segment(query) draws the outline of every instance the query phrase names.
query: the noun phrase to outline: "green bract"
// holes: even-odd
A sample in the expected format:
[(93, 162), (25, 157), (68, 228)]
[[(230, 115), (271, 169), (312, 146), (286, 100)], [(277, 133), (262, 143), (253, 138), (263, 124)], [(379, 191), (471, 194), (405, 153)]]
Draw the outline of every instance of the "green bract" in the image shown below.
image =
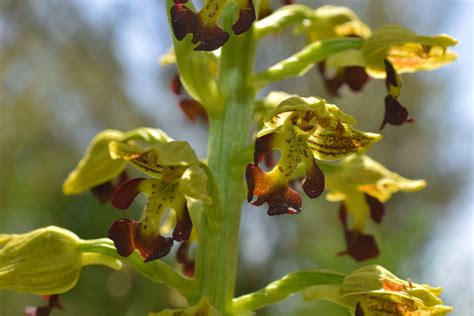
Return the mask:
[(78, 248), (81, 241), (75, 234), (67, 230), (52, 225), (23, 234), (0, 235), (0, 289), (5, 289), (42, 295), (47, 295), (63, 293), (74, 287), (79, 277), (82, 266), (94, 264), (101, 264), (117, 270), (121, 268), (121, 262), (101, 254), (91, 253), (82, 253)]
[(125, 169), (127, 164), (125, 160), (112, 158), (109, 151), (109, 144), (112, 142), (133, 143), (142, 142), (150, 145), (168, 141), (170, 138), (161, 130), (149, 128), (139, 128), (125, 133), (115, 130), (105, 130), (97, 134), (90, 143), (83, 158), (79, 162), (75, 170), (73, 170), (63, 184), (63, 192), (67, 195), (75, 195), (89, 190), (97, 186), (112, 180), (119, 176)]

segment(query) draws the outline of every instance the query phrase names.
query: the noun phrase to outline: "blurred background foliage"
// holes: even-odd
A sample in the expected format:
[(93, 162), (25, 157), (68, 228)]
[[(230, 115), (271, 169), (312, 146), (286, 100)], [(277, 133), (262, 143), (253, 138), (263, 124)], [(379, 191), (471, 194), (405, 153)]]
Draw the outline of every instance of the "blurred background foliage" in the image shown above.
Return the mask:
[[(126, 130), (141, 126), (155, 126), (163, 129), (175, 138), (190, 141), (200, 156), (206, 157), (206, 124), (201, 121), (191, 125), (177, 107), (178, 99), (167, 89), (176, 69), (172, 66), (160, 68), (157, 60), (171, 45), (163, 1), (146, 0), (136, 1), (102, 0), (63, 1), (59, 0), (1, 0), (0, 5), (0, 233), (19, 233), (47, 225), (58, 225), (74, 231), (82, 238), (104, 237), (110, 224), (122, 215), (111, 207), (101, 205), (89, 194), (65, 198), (61, 192), (62, 182), (81, 156), (91, 138), (103, 128)], [(461, 41), (455, 49), (460, 55), (455, 64), (432, 73), (421, 73), (403, 76), (402, 102), (417, 120), (417, 124), (385, 128), (383, 141), (370, 150), (369, 155), (393, 170), (409, 178), (425, 178), (430, 185), (418, 194), (397, 194), (386, 204), (387, 212), (382, 224), (369, 226), (368, 231), (375, 234), (382, 251), (380, 258), (365, 263), (380, 263), (401, 277), (445, 287), (445, 304), (455, 306), (455, 315), (473, 315), (473, 188), (472, 165), (473, 39), (473, 3), (469, 1), (409, 1), (365, 0), (361, 1), (331, 1), (330, 4), (350, 6), (373, 30), (381, 25), (391, 23), (403, 24), (422, 34), (430, 35), (445, 32)], [(241, 259), (239, 265), (237, 295), (258, 289), (274, 279), (296, 269), (324, 267), (348, 273), (358, 266), (350, 257), (339, 257), (335, 254), (344, 248), (342, 229), (337, 220), (337, 205), (321, 198), (314, 201), (304, 200), (303, 212), (297, 216), (268, 217), (263, 210), (245, 204), (241, 229)], [(154, 284), (126, 268), (117, 273), (101, 267), (86, 267), (75, 289), (61, 297), (66, 308), (64, 312), (53, 311), (53, 315), (141, 315), (170, 306), (182, 306), (184, 302), (177, 294), (163, 286)], [(356, 117), (362, 130), (376, 131), (383, 115), (384, 82), (373, 80), (357, 95), (343, 88), (341, 99), (326, 95), (316, 70), (303, 77), (279, 83), (270, 88), (304, 95), (321, 95)], [(294, 52), (304, 45), (305, 39), (293, 37), (290, 31), (264, 39), (258, 46), (256, 68), (261, 69)], [(304, 303), (300, 295), (260, 312), (256, 315), (346, 315), (345, 311), (329, 303), (319, 302)], [(23, 306), (41, 304), (41, 299), (31, 295), (0, 291), (0, 316), (23, 315)], [(317, 7), (329, 2), (308, 0), (298, 2)], [(275, 0), (274, 9), (281, 4)], [(174, 262), (171, 254), (166, 260)]]

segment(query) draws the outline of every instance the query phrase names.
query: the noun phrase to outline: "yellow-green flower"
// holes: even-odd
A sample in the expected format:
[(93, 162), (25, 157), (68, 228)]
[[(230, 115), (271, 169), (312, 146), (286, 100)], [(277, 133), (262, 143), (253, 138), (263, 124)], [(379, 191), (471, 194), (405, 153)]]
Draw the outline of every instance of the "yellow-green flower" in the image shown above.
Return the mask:
[(442, 288), (434, 288), (425, 284), (419, 284), (409, 281), (402, 280), (394, 275), (383, 267), (376, 265), (370, 265), (357, 270), (345, 277), (344, 281), (341, 285), (321, 286), (317, 286), (307, 289), (304, 293), (305, 299), (326, 299), (347, 307), (355, 316), (440, 316), (445, 315), (452, 311), (451, 307), (445, 306), (439, 296), (442, 292)]
[[(113, 188), (110, 198), (112, 204), (119, 209), (127, 209), (139, 193), (143, 193), (148, 199), (141, 219), (137, 221), (123, 218), (113, 223), (108, 233), (109, 237), (113, 240), (119, 254), (126, 257), (137, 249), (147, 262), (162, 257), (168, 254), (173, 244), (173, 240), (180, 241), (187, 241), (190, 235), (193, 225), (188, 209), (187, 200), (199, 200), (209, 204), (212, 200), (207, 194), (207, 176), (200, 166), (198, 158), (187, 142), (175, 141), (159, 130), (142, 128), (125, 133), (109, 130), (99, 133), (92, 141), (84, 157), (75, 169), (64, 183), (64, 190), (66, 194), (75, 194), (85, 191), (112, 179), (125, 170), (129, 164), (150, 178), (143, 178), (125, 179)], [(172, 209), (175, 213), (174, 229), (171, 237), (164, 237), (160, 229), (162, 225), (162, 218), (168, 209)]]
[[(426, 185), (425, 180), (413, 180), (407, 179), (389, 170), (366, 155), (353, 155), (346, 158), (336, 165), (326, 176), (326, 187), (329, 191), (326, 197), (331, 202), (341, 202), (339, 217), (344, 227), (347, 250), (342, 254), (347, 254), (359, 261), (376, 257), (379, 253), (374, 237), (363, 233), (369, 216), (375, 223), (380, 223), (385, 211), (383, 203), (390, 199), (391, 195), (399, 191), (408, 192), (414, 192), (423, 189)], [(347, 218), (350, 214), (353, 218), (351, 226), (349, 228)]]
[[(324, 188), (324, 175), (316, 163), (316, 159), (325, 160), (334, 160), (342, 158), (353, 153), (363, 153), (374, 143), (381, 139), (381, 135), (359, 131), (351, 126), (356, 123), (354, 118), (346, 114), (334, 105), (328, 103), (323, 99), (313, 97), (307, 98), (292, 96), (284, 100), (264, 118), (264, 128), (258, 133), (255, 146), (254, 163), (247, 166), (246, 176), (249, 190), (248, 197), (249, 203), (255, 195), (257, 199), (251, 204), (258, 205), (269, 203), (268, 215), (273, 215), (297, 213), (301, 211), (301, 199), (298, 193), (288, 185), (298, 165), (304, 164), (306, 175), (302, 188), (310, 198), (316, 198), (321, 194)], [(272, 170), (265, 172), (257, 166), (274, 150), (280, 150), (281, 157)]]

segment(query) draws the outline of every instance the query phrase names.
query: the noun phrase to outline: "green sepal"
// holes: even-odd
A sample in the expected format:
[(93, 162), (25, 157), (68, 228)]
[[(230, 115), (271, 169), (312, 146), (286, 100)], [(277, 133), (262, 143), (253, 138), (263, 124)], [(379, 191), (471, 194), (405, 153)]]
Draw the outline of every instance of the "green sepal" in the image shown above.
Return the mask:
[(144, 148), (136, 145), (130, 145), (119, 142), (110, 142), (109, 147), (110, 155), (112, 159), (129, 161), (133, 166), (142, 172), (152, 177), (160, 179), (164, 176), (171, 178), (178, 173), (182, 172), (183, 168), (198, 163), (197, 157), (188, 142), (178, 141), (172, 141), (163, 143)]
[(75, 195), (89, 190), (94, 187), (109, 181), (119, 176), (126, 169), (126, 162), (123, 160), (115, 160), (110, 157), (108, 146), (111, 141), (123, 141), (123, 133), (113, 130), (105, 130), (95, 136), (88, 147), (84, 156), (79, 162), (76, 168), (69, 175), (63, 185), (63, 193), (66, 195)]
[(421, 36), (406, 28), (398, 25), (386, 25), (376, 31), (366, 40), (362, 49), (362, 53), (366, 64), (367, 70), (373, 77), (385, 77), (385, 69), (384, 60), (387, 59), (394, 67), (397, 73), (413, 72), (427, 70), (434, 70), (444, 66), (454, 61), (457, 56), (454, 52), (447, 51), (447, 48), (456, 45), (457, 41), (449, 36), (444, 34), (433, 36)]
[(407, 179), (396, 173), (389, 170), (382, 165), (366, 155), (359, 156), (353, 155), (341, 161), (331, 172), (327, 173), (326, 186), (329, 190), (328, 196), (328, 200), (333, 201), (339, 201), (353, 194), (361, 194), (365, 193), (377, 199), (383, 203), (389, 200), (392, 194), (399, 191), (408, 192), (416, 192), (426, 187), (426, 181), (421, 179), (415, 180)]
[(212, 204), (212, 198), (208, 194), (208, 179), (206, 174), (204, 170), (200, 166), (196, 164), (191, 166), (185, 170), (179, 182), (179, 190), (185, 194), (186, 196), (194, 199), (199, 200), (206, 204)]
[(127, 164), (125, 160), (112, 158), (109, 151), (109, 144), (113, 142), (130, 143), (142, 142), (151, 145), (171, 140), (165, 133), (158, 129), (146, 128), (139, 128), (124, 133), (116, 130), (105, 130), (97, 134), (92, 140), (88, 147), (84, 156), (79, 162), (77, 166), (68, 176), (63, 185), (63, 191), (65, 195), (75, 195), (89, 190), (99, 185), (112, 180), (119, 176), (126, 168)]

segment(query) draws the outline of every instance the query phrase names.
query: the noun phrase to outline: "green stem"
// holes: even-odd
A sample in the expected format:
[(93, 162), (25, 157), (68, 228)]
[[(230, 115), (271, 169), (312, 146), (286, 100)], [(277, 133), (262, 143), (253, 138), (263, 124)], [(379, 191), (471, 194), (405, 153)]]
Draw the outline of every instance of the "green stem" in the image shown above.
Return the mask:
[[(218, 78), (219, 87), (225, 101), (225, 111), (221, 114), (210, 116), (209, 129), (208, 164), (214, 176), (219, 193), (219, 202), (204, 210), (206, 215), (202, 219), (196, 269), (196, 278), (199, 284), (201, 297), (208, 297), (212, 305), (225, 313), (230, 313), (234, 294), (238, 249), (238, 243), (242, 203), (245, 198), (245, 186), (243, 182), (246, 160), (241, 157), (242, 153), (249, 144), (249, 134), (255, 93), (250, 80), (250, 76), (253, 62), (254, 50), (253, 32), (251, 30), (246, 33), (238, 36), (232, 36), (222, 49)], [(233, 20), (232, 13), (224, 18), (225, 29), (229, 27)]]
[(257, 73), (254, 77), (255, 84), (259, 89), (273, 82), (278, 81), (295, 76), (301, 76), (307, 72), (313, 65), (326, 59), (332, 55), (345, 50), (354, 49), (360, 49), (363, 45), (364, 41), (362, 39), (354, 38), (339, 38), (335, 39), (331, 39), (315, 42), (307, 46), (300, 51), (288, 58), (276, 64), (261, 72)]
[(285, 299), (291, 295), (316, 285), (329, 284), (341, 284), (345, 276), (346, 275), (326, 270), (318, 270), (316, 271), (302, 271), (290, 273), (278, 280), (271, 283), (264, 288), (252, 293), (234, 299), (233, 304), (233, 311), (236, 313), (255, 310), (274, 304)]
[(157, 260), (146, 263), (143, 262), (143, 260), (137, 252), (132, 253), (129, 257), (123, 257), (119, 255), (111, 240), (106, 238), (101, 239), (80, 241), (79, 250), (84, 253), (96, 253), (105, 255), (109, 257), (117, 259), (133, 267), (141, 274), (155, 282), (164, 284), (175, 289), (187, 298), (194, 298), (196, 291), (196, 284), (193, 280), (182, 275), (163, 261)]

